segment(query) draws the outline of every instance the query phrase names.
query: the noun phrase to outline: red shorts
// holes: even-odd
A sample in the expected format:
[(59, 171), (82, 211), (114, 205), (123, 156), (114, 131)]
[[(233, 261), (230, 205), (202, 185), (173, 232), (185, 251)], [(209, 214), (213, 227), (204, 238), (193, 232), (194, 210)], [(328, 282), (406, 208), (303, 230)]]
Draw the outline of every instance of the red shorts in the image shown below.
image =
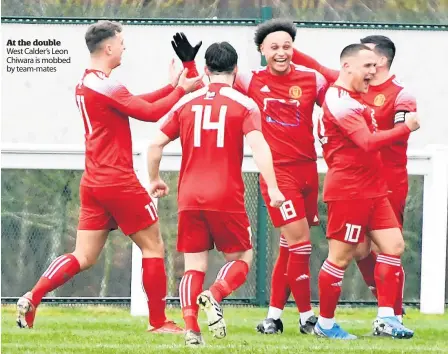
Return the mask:
[(379, 198), (327, 201), (328, 209), (327, 238), (333, 239), (352, 244), (356, 244), (364, 242), (366, 232), (372, 230), (378, 230), (392, 228), (398, 228), (399, 226), (393, 210), (387, 197), (377, 197)]
[(404, 219), (404, 215), (406, 204), (406, 202), (408, 191), (407, 189), (403, 190), (404, 189), (394, 189), (396, 190), (389, 191), (389, 193), (388, 198), (395, 215), (399, 224), (401, 229), (403, 228)]
[(306, 217), (309, 225), (314, 226), (319, 224), (318, 211), (318, 191), (319, 185), (317, 167), (316, 162), (308, 162), (299, 164), (275, 166), (275, 171), (278, 185), (280, 190), (285, 197), (285, 202), (281, 208), (274, 208), (270, 206), (270, 199), (267, 190), (267, 186), (262, 177), (260, 177), (260, 186), (262, 195), (266, 205), (274, 227), (280, 227)]
[(396, 216), (401, 228), (403, 227), (404, 218), (404, 214), (408, 192), (408, 176), (406, 168), (400, 167), (384, 167), (385, 178), (387, 182), (389, 193), (388, 198)]
[(250, 223), (246, 213), (237, 213), (214, 211), (186, 210), (179, 212), (178, 228), (177, 251), (185, 253), (197, 253), (213, 249), (215, 244), (218, 251), (226, 253), (242, 252), (252, 248)]
[(157, 211), (155, 205), (146, 190), (140, 185), (124, 186), (102, 187), (89, 187), (80, 185), (80, 210), (78, 230), (113, 230), (119, 227), (125, 235), (131, 235), (155, 223), (158, 219)]

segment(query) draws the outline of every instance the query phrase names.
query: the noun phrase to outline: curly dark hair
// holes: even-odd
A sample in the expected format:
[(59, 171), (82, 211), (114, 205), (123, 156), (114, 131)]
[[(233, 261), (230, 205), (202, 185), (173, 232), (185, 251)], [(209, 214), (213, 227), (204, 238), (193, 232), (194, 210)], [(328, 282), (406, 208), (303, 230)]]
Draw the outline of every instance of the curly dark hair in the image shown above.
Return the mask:
[(297, 29), (295, 25), (292, 21), (277, 19), (272, 19), (261, 24), (257, 26), (257, 28), (255, 32), (254, 41), (257, 48), (259, 51), (261, 45), (266, 37), (270, 34), (274, 32), (283, 31), (288, 33), (292, 38), (293, 43), (296, 36)]

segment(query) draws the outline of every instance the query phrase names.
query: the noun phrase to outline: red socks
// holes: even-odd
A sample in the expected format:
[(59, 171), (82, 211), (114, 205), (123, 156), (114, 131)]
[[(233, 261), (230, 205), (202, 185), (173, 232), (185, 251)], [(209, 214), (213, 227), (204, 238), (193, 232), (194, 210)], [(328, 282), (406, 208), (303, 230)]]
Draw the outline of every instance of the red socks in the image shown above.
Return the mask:
[(403, 299), (404, 293), (405, 273), (403, 267), (401, 267), (401, 272), (399, 276), (398, 282), (397, 293), (394, 307), (394, 311), (395, 315), (400, 316), (404, 315), (403, 314)]
[(287, 275), (288, 283), (295, 300), (297, 306), (300, 313), (304, 313), (311, 310), (310, 274), (309, 263), (312, 247), (311, 243), (307, 241), (293, 245), (289, 247), (289, 257), (287, 267)]
[(239, 260), (226, 263), (221, 269), (218, 274), (215, 282), (209, 289), (217, 302), (221, 302), (223, 298), (227, 297), (235, 290), (241, 286), (246, 280), (249, 268), (246, 262)]
[(190, 270), (185, 272), (181, 280), (179, 287), (179, 292), (180, 302), (186, 330), (192, 330), (196, 332), (200, 332), (200, 328), (198, 322), (198, 311), (199, 307), (196, 302), (199, 295), (202, 291), (205, 277), (205, 274), (206, 273), (194, 270)]
[(71, 254), (66, 254), (60, 256), (54, 260), (43, 274), (37, 283), (31, 291), (33, 294), (33, 305), (37, 307), (40, 303), (42, 298), (48, 293), (64, 284), (80, 271), (80, 265), (77, 259)]
[(400, 280), (400, 275), (402, 274), (401, 261), (399, 256), (388, 255), (384, 254), (378, 254), (375, 270), (375, 280), (377, 288), (378, 298), (378, 307), (394, 308), (399, 288)]
[(143, 287), (147, 297), (149, 313), (149, 322), (152, 327), (157, 328), (163, 325), (166, 321), (165, 311), (167, 291), (167, 281), (164, 262), (164, 259), (160, 258), (142, 258), (142, 279)]
[(274, 307), (279, 309), (283, 309), (291, 293), (288, 282), (288, 278), (286, 274), (289, 257), (289, 248), (286, 240), (281, 236), (280, 241), (279, 254), (273, 269), (272, 277), (271, 282), (271, 288), (270, 307)]
[(377, 256), (375, 252), (371, 251), (371, 252), (368, 256), (361, 260), (357, 261), (357, 264), (366, 284), (369, 288), (376, 299), (377, 297), (377, 290), (376, 288), (374, 272), (376, 263)]
[(335, 310), (337, 306), (341, 291), (342, 282), (344, 275), (345, 270), (331, 263), (327, 259), (322, 266), (319, 274), (318, 283), (319, 288), (320, 310), (320, 316), (325, 318), (330, 319), (334, 318)]

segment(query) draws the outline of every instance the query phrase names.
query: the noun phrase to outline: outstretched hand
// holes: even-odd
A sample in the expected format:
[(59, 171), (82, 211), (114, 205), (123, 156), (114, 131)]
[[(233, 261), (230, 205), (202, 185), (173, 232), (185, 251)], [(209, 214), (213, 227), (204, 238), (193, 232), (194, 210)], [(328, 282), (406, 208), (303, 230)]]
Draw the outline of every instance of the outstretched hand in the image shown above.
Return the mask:
[(181, 33), (177, 32), (173, 37), (171, 43), (175, 52), (179, 59), (183, 62), (188, 62), (193, 61), (202, 44), (202, 40), (193, 47), (189, 42), (185, 34), (181, 32)]

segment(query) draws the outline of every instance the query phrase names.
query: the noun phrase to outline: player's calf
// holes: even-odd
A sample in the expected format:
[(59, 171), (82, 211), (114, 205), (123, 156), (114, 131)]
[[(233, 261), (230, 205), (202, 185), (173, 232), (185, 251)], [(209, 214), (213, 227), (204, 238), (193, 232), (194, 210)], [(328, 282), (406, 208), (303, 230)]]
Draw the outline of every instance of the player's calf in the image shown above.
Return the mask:
[[(286, 272), (287, 280), (300, 314), (300, 333), (313, 333), (311, 323), (315, 323), (315, 317), (311, 307), (311, 297), (310, 274), (309, 263), (312, 250), (312, 246), (309, 240), (309, 227), (307, 219), (305, 217), (292, 223), (288, 224), (282, 226), (282, 232), (288, 243), (289, 253)], [(297, 242), (298, 239), (302, 241)]]

